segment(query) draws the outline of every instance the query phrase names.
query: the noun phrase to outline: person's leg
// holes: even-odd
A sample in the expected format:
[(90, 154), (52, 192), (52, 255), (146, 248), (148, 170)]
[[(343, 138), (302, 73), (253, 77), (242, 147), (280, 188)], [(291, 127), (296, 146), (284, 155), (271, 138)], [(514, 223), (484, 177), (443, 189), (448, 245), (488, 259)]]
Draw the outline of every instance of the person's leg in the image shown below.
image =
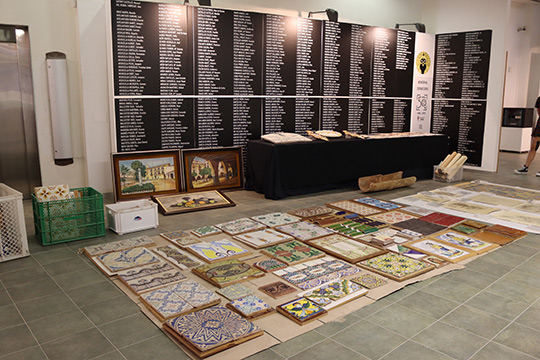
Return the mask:
[[(527, 156), (526, 161), (523, 167), (519, 169), (513, 170), (517, 174), (527, 174), (529, 166), (531, 165), (536, 155), (536, 151), (537, 151), (540, 145), (540, 136), (536, 136), (531, 138), (531, 146)], [(537, 173), (537, 176), (540, 176), (540, 173)]]

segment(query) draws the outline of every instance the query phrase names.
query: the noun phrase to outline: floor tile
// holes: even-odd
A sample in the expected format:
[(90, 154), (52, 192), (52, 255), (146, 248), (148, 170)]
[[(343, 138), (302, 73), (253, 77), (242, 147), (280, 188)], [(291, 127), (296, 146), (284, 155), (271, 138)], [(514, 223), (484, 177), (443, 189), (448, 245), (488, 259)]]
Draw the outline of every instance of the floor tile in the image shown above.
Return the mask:
[(525, 246), (537, 249), (540, 249), (540, 243), (538, 240), (538, 235), (533, 236), (531, 235), (530, 235), (518, 240), (515, 242), (516, 244)]
[(520, 316), (515, 320), (515, 322), (522, 325), (527, 326), (540, 331), (540, 303), (539, 303), (529, 308)]
[(440, 297), (460, 303), (462, 303), (468, 300), (475, 295), (480, 291), (479, 289), (468, 285), (461, 282), (454, 282), (447, 279), (435, 282), (423, 288), (422, 290), (431, 294), (436, 295)]
[(92, 323), (87, 318), (79, 309), (64, 312), (57, 315), (54, 315), (29, 322), (28, 325), (34, 334), (38, 341), (38, 342), (42, 344), (68, 335), (77, 333), (94, 327)]
[(8, 354), (28, 348), (37, 345), (36, 341), (29, 330), (26, 325), (19, 325), (17, 326), (11, 327), (0, 331), (0, 347), (2, 355)]
[(518, 270), (524, 271), (531, 274), (540, 275), (540, 261), (532, 259), (524, 262), (515, 269)]
[(339, 359), (356, 359), (358, 360), (369, 359), (357, 353), (330, 339), (328, 339), (311, 347), (306, 350), (299, 353), (294, 356), (290, 357), (289, 356), (289, 360), (316, 360)]
[(528, 304), (510, 298), (502, 297), (486, 291), (483, 291), (467, 302), (466, 305), (471, 306), (497, 316), (512, 320), (528, 307)]
[(393, 303), (398, 301), (418, 291), (418, 289), (414, 287), (410, 286), (407, 286), (386, 296), (383, 298)]
[(494, 342), (490, 342), (473, 356), (472, 355), (471, 360), (533, 360), (534, 358), (521, 352)]
[(469, 286), (474, 287), (478, 289), (483, 289), (490, 285), (499, 279), (498, 277), (486, 274), (485, 273), (476, 271), (467, 267), (467, 268), (455, 271), (445, 275), (444, 278), (450, 280), (454, 282), (463, 283)]
[(125, 360), (125, 357), (118, 351), (114, 351), (94, 358), (91, 359), (93, 360)]
[(74, 359), (81, 360), (90, 359), (97, 356), (111, 352), (114, 348), (106, 338), (96, 329), (92, 329), (81, 332), (60, 338), (44, 344), (41, 346), (50, 360), (70, 360)]
[(519, 265), (524, 261), (526, 261), (531, 255), (523, 256), (501, 251), (494, 251), (482, 257), (483, 259), (496, 265), (504, 265), (512, 267), (515, 267)]
[(494, 336), (507, 325), (511, 322), (483, 311), (476, 308), (464, 305), (445, 316), (442, 320), (443, 322), (468, 331), (480, 336), (490, 339)]
[(407, 340), (407, 339), (388, 330), (382, 328), (366, 320), (352, 326), (334, 335), (331, 339), (351, 349), (356, 351), (365, 356), (372, 359), (377, 359), (394, 349)]
[(155, 336), (161, 333), (161, 330), (144, 315), (140, 313), (112, 322), (108, 323), (99, 327), (105, 335), (113, 344), (119, 348), (122, 348)]
[(123, 294), (116, 286), (107, 281), (104, 281), (97, 283), (74, 289), (66, 291), (67, 293), (79, 307), (83, 307), (103, 301), (118, 297)]
[(353, 315), (358, 317), (361, 319), (365, 318), (370, 315), (392, 304), (393, 303), (385, 298), (381, 298), (383, 299), (378, 300), (373, 303), (363, 307), (358, 310), (357, 310), (352, 313)]
[(482, 346), (486, 344), (488, 340), (466, 332), (441, 322), (438, 322), (423, 331), (412, 339), (413, 340), (425, 346), (448, 355), (457, 359), (466, 359), (479, 350)]
[(17, 308), (13, 305), (8, 305), (0, 307), (0, 330), (24, 323), (23, 319), (21, 317)]
[(43, 352), (39, 346), (35, 346), (4, 356), (0, 355), (0, 359), (5, 360), (47, 360), (46, 356)]
[(540, 278), (537, 274), (533, 274), (532, 275), (530, 271), (524, 270), (521, 266), (516, 268), (511, 272), (507, 274), (504, 278), (504, 280), (526, 285), (531, 286), (536, 288), (540, 288)]
[(191, 358), (175, 344), (164, 334), (155, 337), (124, 348), (119, 351), (129, 360), (165, 359), (186, 360), (190, 360)]
[(65, 274), (58, 275), (53, 277), (60, 287), (65, 290), (69, 290), (81, 287), (103, 281), (107, 278), (96, 270), (91, 268), (87, 268), (82, 270)]
[(512, 324), (499, 334), (493, 341), (535, 357), (540, 358), (540, 331), (533, 330), (527, 327), (515, 323)]
[(397, 302), (398, 304), (425, 315), (436, 319), (440, 318), (458, 306), (458, 303), (430, 294), (421, 290)]
[(444, 354), (431, 349), (417, 343), (409, 340), (382, 358), (381, 360), (452, 360), (452, 358)]
[(29, 300), (48, 295), (61, 291), (54, 281), (49, 278), (45, 279), (39, 280), (33, 282), (29, 282), (16, 286), (7, 289), (10, 295), (16, 303)]
[(436, 321), (437, 320), (426, 316), (402, 306), (395, 304), (384, 309), (368, 317), (367, 320), (386, 329), (393, 331), (405, 337), (410, 338)]
[(90, 266), (86, 262), (82, 260), (82, 258), (77, 257), (65, 260), (51, 263), (42, 266), (47, 272), (51, 276), (55, 276), (70, 273), (88, 268)]
[(49, 278), (44, 270), (40, 267), (36, 266), (9, 272), (8, 273), (0, 274), (0, 279), (6, 288), (8, 288), (30, 282), (33, 282), (37, 280)]
[(19, 271), (24, 269), (33, 268), (40, 268), (39, 264), (33, 257), (29, 256), (4, 262), (0, 263), (0, 275), (15, 271)]
[(360, 321), (360, 318), (351, 314), (350, 314), (334, 321), (330, 322), (323, 325), (315, 329), (317, 332), (327, 337), (329, 337), (340, 331), (341, 331), (349, 326), (354, 324)]
[(472, 261), (465, 266), (470, 269), (475, 270), (482, 273), (498, 277), (499, 278), (503, 276), (509, 272), (514, 268), (503, 263), (497, 265), (492, 262), (486, 260), (482, 257)]
[(44, 265), (56, 262), (71, 259), (79, 257), (75, 252), (70, 249), (66, 247), (54, 249), (53, 250), (39, 253), (31, 256), (40, 264)]
[(512, 299), (530, 304), (536, 301), (540, 298), (540, 288), (531, 287), (522, 283), (518, 283), (514, 281), (503, 278), (498, 281), (487, 288), (488, 292), (496, 294), (500, 296), (507, 297)]
[(18, 303), (17, 305), (22, 315), (27, 322), (59, 313), (70, 310), (74, 310), (76, 307), (68, 296), (67, 296), (62, 292), (58, 292), (53, 294), (30, 300)]
[(508, 245), (502, 247), (497, 250), (499, 250), (504, 253), (508, 253), (528, 258), (535, 255), (539, 252), (540, 252), (540, 248), (534, 248), (520, 244), (520, 243), (515, 242)]
[(80, 308), (90, 319), (95, 324), (99, 326), (133, 314), (140, 313), (140, 308), (128, 297), (122, 294), (121, 296)]
[(313, 331), (298, 336), (292, 339), (272, 347), (273, 351), (285, 357), (289, 357), (294, 355), (319, 342), (323, 341), (326, 337), (317, 332)]
[(246, 358), (243, 360), (281, 360), (286, 359), (272, 350), (273, 349), (267, 349)]
[(10, 298), (7, 291), (5, 289), (1, 289), (0, 287), (0, 306), (3, 306), (8, 305), (13, 303)]

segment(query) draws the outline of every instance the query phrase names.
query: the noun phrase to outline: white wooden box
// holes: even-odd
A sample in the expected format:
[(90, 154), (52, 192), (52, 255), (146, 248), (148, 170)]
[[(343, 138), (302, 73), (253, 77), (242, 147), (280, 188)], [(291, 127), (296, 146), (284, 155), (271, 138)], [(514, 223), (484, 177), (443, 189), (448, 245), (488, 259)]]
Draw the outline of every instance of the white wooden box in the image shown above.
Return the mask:
[(127, 233), (153, 228), (155, 228), (159, 225), (157, 208), (157, 204), (150, 200), (144, 199), (143, 200), (139, 200), (116, 203), (117, 204), (106, 205), (107, 220), (109, 228), (120, 235)]

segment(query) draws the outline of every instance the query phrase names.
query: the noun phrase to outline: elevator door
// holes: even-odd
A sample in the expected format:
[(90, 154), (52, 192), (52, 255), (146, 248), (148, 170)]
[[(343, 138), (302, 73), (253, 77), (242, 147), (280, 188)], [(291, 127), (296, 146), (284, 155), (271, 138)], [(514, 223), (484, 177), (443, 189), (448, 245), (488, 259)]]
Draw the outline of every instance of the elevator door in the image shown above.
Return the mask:
[(27, 27), (22, 26), (0, 25), (0, 182), (23, 193), (25, 198), (29, 198), (34, 186), (41, 185), (33, 96), (30, 51), (28, 31)]

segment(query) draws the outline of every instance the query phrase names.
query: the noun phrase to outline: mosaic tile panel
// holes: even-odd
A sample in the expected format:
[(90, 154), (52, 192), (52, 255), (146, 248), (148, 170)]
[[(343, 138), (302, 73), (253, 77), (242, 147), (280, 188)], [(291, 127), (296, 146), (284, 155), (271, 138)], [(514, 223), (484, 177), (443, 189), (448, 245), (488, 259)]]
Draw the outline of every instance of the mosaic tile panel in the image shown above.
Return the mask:
[(156, 244), (147, 235), (143, 236), (127, 239), (101, 244), (91, 246), (83, 248), (84, 251), (87, 256), (95, 256), (113, 252), (125, 250), (137, 247), (152, 246)]
[(382, 213), (369, 216), (371, 219), (383, 222), (390, 224), (393, 224), (411, 219), (415, 219), (417, 217), (414, 215), (410, 214), (396, 210), (392, 211), (390, 211)]
[(302, 220), (298, 217), (287, 213), (275, 212), (277, 213), (273, 213), (262, 215), (252, 217), (250, 218), (265, 225), (269, 227), (273, 227), (277, 226), (284, 225)]
[(278, 311), (284, 315), (290, 318), (297, 323), (302, 324), (315, 319), (321, 316), (326, 314), (326, 310), (309, 300), (304, 298), (300, 298), (284, 304), (283, 304), (278, 307)]
[(249, 295), (253, 294), (253, 290), (243, 285), (239, 284), (234, 284), (217, 290), (215, 291), (229, 300), (235, 300), (243, 297)]
[(250, 254), (251, 252), (233, 243), (227, 239), (222, 239), (209, 242), (203, 242), (187, 246), (186, 249), (204, 260), (210, 262), (219, 261), (228, 258), (242, 256)]
[(297, 240), (285, 243), (272, 246), (261, 250), (262, 253), (279, 260), (288, 264), (293, 264), (309, 260), (320, 257), (325, 256), (324, 252), (321, 251), (303, 243)]
[(237, 235), (242, 233), (249, 232), (257, 230), (263, 229), (267, 226), (248, 218), (243, 218), (235, 220), (224, 223), (214, 225), (229, 235)]
[(336, 234), (310, 241), (309, 244), (335, 256), (351, 262), (356, 262), (362, 259), (380, 254), (386, 251), (362, 242), (353, 240), (342, 235)]
[(97, 259), (110, 271), (114, 273), (119, 271), (138, 266), (159, 262), (161, 260), (145, 248), (135, 248), (97, 256)]
[(305, 221), (285, 225), (276, 227), (276, 229), (293, 237), (302, 241), (305, 241), (334, 233), (330, 230)]
[(235, 311), (239, 313), (243, 316), (248, 318), (252, 318), (265, 313), (272, 310), (270, 306), (261, 299), (254, 295), (249, 295), (232, 301), (226, 306), (231, 308)]

